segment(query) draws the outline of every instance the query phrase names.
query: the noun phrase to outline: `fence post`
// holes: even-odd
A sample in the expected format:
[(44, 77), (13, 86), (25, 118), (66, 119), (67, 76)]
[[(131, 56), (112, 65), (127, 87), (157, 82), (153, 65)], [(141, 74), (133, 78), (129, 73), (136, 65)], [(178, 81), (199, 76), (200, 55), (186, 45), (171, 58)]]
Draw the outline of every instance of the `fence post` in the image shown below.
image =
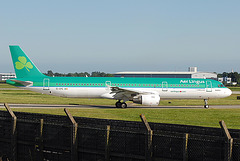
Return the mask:
[(110, 131), (110, 125), (107, 125), (106, 134), (106, 139), (105, 152), (105, 161), (109, 161), (110, 160), (109, 149), (109, 145)]
[(11, 160), (16, 161), (17, 159), (17, 135), (16, 128), (17, 118), (7, 103), (4, 103), (4, 105), (7, 110), (11, 116), (12, 120), (11, 119), (12, 124), (11, 135), (11, 154), (12, 152)]
[(44, 160), (43, 157), (43, 126), (44, 120), (42, 119), (40, 119), (40, 130), (38, 144), (39, 148), (39, 152), (40, 156), (39, 154), (39, 160)]
[(147, 161), (151, 161), (152, 159), (152, 141), (153, 131), (152, 131), (150, 126), (146, 119), (146, 117), (142, 114), (140, 114), (140, 117), (146, 128), (147, 132), (146, 141), (146, 146), (147, 144), (145, 151), (145, 158), (146, 156), (145, 160)]
[(188, 141), (189, 135), (190, 134), (186, 133), (184, 139), (184, 147), (183, 151), (184, 149), (183, 154), (183, 161), (187, 161), (188, 159)]
[(77, 136), (77, 131), (78, 125), (73, 117), (67, 108), (64, 108), (64, 110), (70, 121), (72, 125), (71, 124), (72, 129), (71, 127), (72, 130), (71, 135), (71, 161), (78, 161), (78, 151)]
[(224, 121), (222, 120), (220, 121), (219, 122), (219, 123), (224, 134), (227, 140), (227, 154), (225, 154), (225, 160), (227, 161), (231, 161), (232, 159), (232, 151), (233, 143), (233, 139), (230, 134), (228, 129)]

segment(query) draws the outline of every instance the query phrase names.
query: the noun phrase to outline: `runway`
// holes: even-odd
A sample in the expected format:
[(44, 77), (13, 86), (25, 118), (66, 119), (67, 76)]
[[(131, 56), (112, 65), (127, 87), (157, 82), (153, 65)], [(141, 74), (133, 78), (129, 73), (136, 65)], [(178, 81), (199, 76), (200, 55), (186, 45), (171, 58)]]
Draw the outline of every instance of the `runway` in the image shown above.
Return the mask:
[[(109, 109), (116, 109), (116, 108), (113, 104), (112, 106), (110, 105), (56, 105), (38, 104), (10, 104), (8, 105), (12, 108), (71, 108), (88, 109), (102, 109), (100, 108)], [(150, 109), (204, 109), (204, 107), (202, 106), (138, 106), (129, 104), (127, 108), (128, 109), (133, 108)], [(240, 109), (240, 105), (210, 105), (209, 109)], [(0, 106), (0, 108), (5, 108), (3, 103), (1, 103)]]

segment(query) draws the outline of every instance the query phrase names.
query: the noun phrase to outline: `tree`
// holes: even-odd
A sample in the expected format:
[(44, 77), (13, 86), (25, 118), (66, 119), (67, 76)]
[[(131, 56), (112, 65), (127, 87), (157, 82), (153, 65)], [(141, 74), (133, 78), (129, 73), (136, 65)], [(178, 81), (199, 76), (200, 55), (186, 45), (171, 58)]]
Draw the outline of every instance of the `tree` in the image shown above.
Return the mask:
[(237, 72), (233, 72), (235, 73), (231, 72), (231, 73), (223, 72), (222, 74), (218, 74), (219, 79), (221, 77), (226, 77), (231, 78), (232, 82), (238, 82), (236, 83), (240, 84), (240, 74)]
[(45, 75), (53, 77), (54, 76), (54, 72), (53, 74), (52, 70), (48, 70), (47, 73), (46, 75), (45, 73)]
[(92, 72), (91, 77), (113, 77), (113, 74), (106, 73), (98, 71), (94, 71), (96, 72)]
[(83, 72), (79, 73), (77, 72), (73, 73), (69, 73), (65, 74), (56, 72), (57, 73), (53, 73), (52, 70), (48, 70), (48, 72), (44, 75), (59, 77), (114, 77), (114, 75), (113, 74), (101, 72), (97, 71), (93, 72), (90, 74), (87, 72)]

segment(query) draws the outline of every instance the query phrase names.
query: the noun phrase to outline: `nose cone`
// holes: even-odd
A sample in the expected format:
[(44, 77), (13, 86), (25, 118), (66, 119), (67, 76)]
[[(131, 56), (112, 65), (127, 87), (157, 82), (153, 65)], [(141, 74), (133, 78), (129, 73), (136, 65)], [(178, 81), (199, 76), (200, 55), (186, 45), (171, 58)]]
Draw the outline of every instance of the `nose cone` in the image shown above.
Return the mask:
[(227, 98), (229, 96), (233, 93), (232, 92), (231, 90), (227, 88), (224, 93)]

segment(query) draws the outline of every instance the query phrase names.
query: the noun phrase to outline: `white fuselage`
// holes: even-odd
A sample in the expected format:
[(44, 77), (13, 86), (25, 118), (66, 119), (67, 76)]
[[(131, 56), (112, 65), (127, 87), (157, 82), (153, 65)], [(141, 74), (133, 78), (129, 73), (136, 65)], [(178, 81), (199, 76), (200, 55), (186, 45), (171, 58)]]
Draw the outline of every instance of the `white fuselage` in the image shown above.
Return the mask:
[[(137, 88), (138, 91), (147, 91), (156, 93), (160, 95), (161, 99), (200, 99), (219, 98), (223, 98), (231, 95), (232, 93), (230, 89), (226, 88), (213, 88), (209, 89), (203, 88), (192, 89), (184, 88), (169, 88), (165, 89), (161, 88)], [(24, 87), (25, 89), (45, 94), (64, 97), (73, 98), (108, 98), (113, 99), (113, 94), (109, 94), (111, 93), (110, 88), (106, 87), (50, 87), (47, 89), (42, 88), (44, 87)], [(131, 88), (124, 88), (127, 89), (133, 89)]]

